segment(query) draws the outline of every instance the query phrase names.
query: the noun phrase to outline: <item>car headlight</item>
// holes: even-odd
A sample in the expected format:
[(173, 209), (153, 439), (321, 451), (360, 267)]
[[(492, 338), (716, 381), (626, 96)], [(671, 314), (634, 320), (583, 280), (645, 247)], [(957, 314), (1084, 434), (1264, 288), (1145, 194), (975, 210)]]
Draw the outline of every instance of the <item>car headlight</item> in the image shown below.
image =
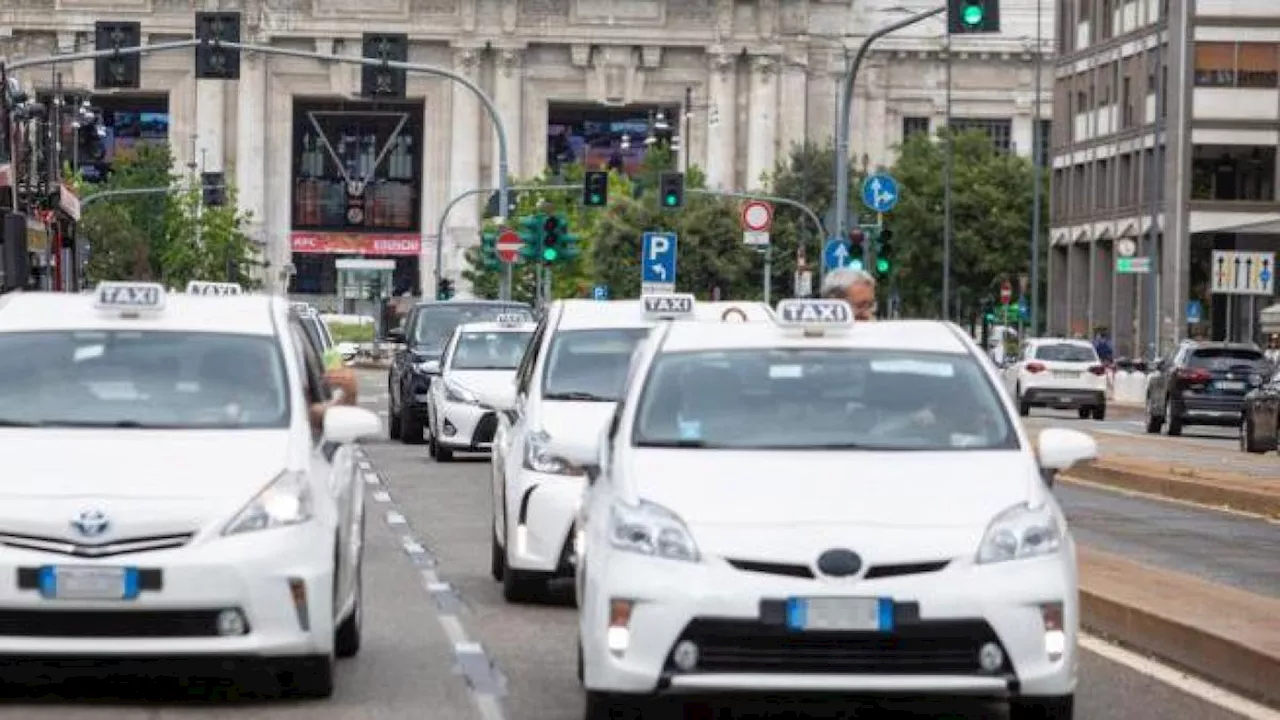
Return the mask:
[(229, 535), (295, 525), (308, 521), (313, 517), (314, 506), (312, 492), (304, 472), (287, 471), (282, 473), (245, 506), (225, 528), (222, 534)]
[(1062, 527), (1048, 504), (1035, 509), (1023, 504), (1011, 507), (997, 515), (988, 526), (977, 554), (976, 561), (980, 565), (1054, 554), (1060, 550), (1063, 537)]
[(582, 476), (586, 473), (582, 468), (555, 454), (549, 449), (550, 437), (546, 432), (533, 432), (526, 437), (523, 465), (524, 469), (540, 473), (568, 476)]
[(455, 383), (446, 381), (444, 387), (446, 399), (451, 402), (475, 405), (479, 405), (479, 399), (475, 394), (466, 388)]
[(625, 551), (690, 562), (698, 562), (700, 558), (698, 550), (685, 524), (674, 512), (654, 503), (642, 500), (635, 506), (615, 502), (611, 507), (609, 535), (613, 547)]

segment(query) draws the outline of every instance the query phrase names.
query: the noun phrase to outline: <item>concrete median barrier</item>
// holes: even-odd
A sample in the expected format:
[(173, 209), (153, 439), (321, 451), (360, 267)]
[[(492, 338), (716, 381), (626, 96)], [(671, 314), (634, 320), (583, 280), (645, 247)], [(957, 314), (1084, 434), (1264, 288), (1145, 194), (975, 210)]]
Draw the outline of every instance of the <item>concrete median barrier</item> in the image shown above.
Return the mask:
[(1079, 555), (1082, 625), (1089, 631), (1223, 685), (1273, 707), (1280, 707), (1280, 629), (1280, 601), (1160, 569), (1080, 546)]
[(1264, 478), (1213, 471), (1146, 460), (1107, 458), (1076, 466), (1062, 476), (1062, 482), (1080, 482), (1164, 497), (1215, 507), (1227, 508), (1267, 517), (1280, 519), (1280, 460), (1276, 464), (1275, 478)]

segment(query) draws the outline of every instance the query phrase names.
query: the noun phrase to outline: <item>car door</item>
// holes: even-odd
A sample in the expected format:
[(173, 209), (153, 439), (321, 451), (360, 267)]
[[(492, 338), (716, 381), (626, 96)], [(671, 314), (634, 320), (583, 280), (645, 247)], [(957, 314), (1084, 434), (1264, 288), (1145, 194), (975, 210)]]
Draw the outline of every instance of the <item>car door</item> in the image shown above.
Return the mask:
[[(310, 470), (313, 488), (317, 488), (327, 496), (335, 512), (336, 535), (335, 540), (336, 567), (335, 586), (335, 603), (348, 596), (360, 550), (361, 537), (360, 524), (363, 510), (362, 501), (363, 495), (357, 492), (354, 452), (352, 446), (325, 442), (321, 430), (311, 427), (311, 461)], [(301, 371), (304, 375), (307, 404), (326, 402), (329, 398), (329, 392), (325, 385), (323, 361), (310, 343), (298, 319), (293, 317), (289, 324)], [(341, 608), (335, 605), (334, 612), (339, 612)]]
[(438, 418), (443, 409), (445, 396), (443, 380), (447, 378), (453, 355), (459, 339), (461, 326), (455, 329), (446, 345), (439, 361), (439, 377), (442, 382), (434, 382), (430, 384), (428, 410), (429, 418), (428, 423), (429, 429), (438, 427)]
[(1280, 371), (1277, 371), (1263, 387), (1259, 388), (1257, 396), (1252, 405), (1252, 414), (1255, 436), (1262, 442), (1258, 444), (1270, 449), (1276, 449), (1277, 435), (1280, 430)]
[(521, 458), (517, 455), (522, 449), (522, 444), (517, 441), (525, 426), (527, 399), (535, 382), (535, 372), (548, 334), (547, 329), (550, 323), (550, 313), (540, 321), (533, 334), (515, 374), (515, 406), (512, 410), (498, 413), (498, 423), (493, 440), (491, 454), (492, 496), (494, 509), (495, 531), (501, 538), (506, 519), (505, 487), (507, 474)]
[(388, 389), (390, 405), (389, 412), (392, 418), (398, 413), (402, 403), (401, 392), (405, 385), (412, 361), (409, 342), (412, 331), (416, 324), (419, 307), (413, 307), (407, 315), (403, 328), (404, 335), (394, 353), (388, 379)]

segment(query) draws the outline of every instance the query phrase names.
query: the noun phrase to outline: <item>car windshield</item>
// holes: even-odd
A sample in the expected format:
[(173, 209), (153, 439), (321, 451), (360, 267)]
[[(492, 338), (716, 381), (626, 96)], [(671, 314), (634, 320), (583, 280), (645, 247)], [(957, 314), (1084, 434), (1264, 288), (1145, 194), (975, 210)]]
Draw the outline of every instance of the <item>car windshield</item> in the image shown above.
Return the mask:
[(1235, 367), (1258, 369), (1266, 367), (1265, 357), (1261, 352), (1245, 348), (1202, 348), (1194, 351), (1188, 361), (1189, 367), (1216, 371), (1225, 371)]
[(1019, 441), (995, 388), (988, 380), (979, 361), (965, 355), (843, 348), (839, 349), (757, 349), (677, 352), (660, 356), (651, 367), (641, 398), (632, 441), (639, 447), (686, 447), (740, 449), (848, 449), (926, 451), (1017, 448)]
[(531, 319), (532, 315), (528, 307), (522, 305), (474, 304), (428, 306), (419, 310), (410, 342), (414, 348), (429, 354), (438, 354), (442, 352), (449, 339), (458, 326), (465, 323), (495, 321), (500, 314), (519, 314)]
[(1038, 345), (1035, 354), (1035, 359), (1044, 361), (1067, 362), (1097, 362), (1098, 358), (1096, 352), (1092, 347), (1073, 343), (1057, 343), (1053, 344)]
[(519, 365), (532, 333), (528, 332), (506, 331), (502, 332), (467, 332), (461, 334), (453, 353), (450, 368), (456, 370), (513, 370)]
[(289, 392), (282, 357), (272, 337), (190, 332), (62, 331), (0, 334), (0, 425), (207, 429), (285, 428), (289, 420)]
[(623, 395), (632, 355), (637, 345), (650, 331), (646, 328), (575, 330), (558, 332), (552, 339), (543, 385), (544, 398), (554, 400), (570, 400), (615, 402)]

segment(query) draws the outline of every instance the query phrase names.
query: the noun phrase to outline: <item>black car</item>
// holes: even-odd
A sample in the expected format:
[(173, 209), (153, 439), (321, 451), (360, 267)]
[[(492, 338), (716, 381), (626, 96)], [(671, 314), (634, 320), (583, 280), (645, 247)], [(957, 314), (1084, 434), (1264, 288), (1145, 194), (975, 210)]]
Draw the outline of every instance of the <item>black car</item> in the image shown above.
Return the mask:
[(1166, 422), (1170, 436), (1180, 435), (1186, 425), (1210, 425), (1235, 427), (1240, 424), (1246, 395), (1253, 389), (1262, 385), (1268, 375), (1269, 365), (1261, 349), (1254, 344), (1194, 341), (1184, 341), (1170, 358), (1159, 362), (1147, 389), (1145, 405), (1146, 429), (1148, 433), (1158, 433)]
[(389, 436), (406, 444), (421, 444), (424, 440), (424, 428), (427, 421), (427, 399), (432, 377), (440, 372), (438, 364), (447, 342), (458, 325), (466, 323), (492, 321), (505, 314), (520, 314), (533, 318), (533, 311), (526, 303), (483, 300), (449, 300), (417, 303), (408, 313), (403, 326), (387, 333), (387, 340), (401, 345), (395, 353), (388, 377), (389, 407)]
[(1241, 450), (1252, 453), (1263, 453), (1273, 450), (1280, 450), (1280, 368), (1274, 368), (1270, 378), (1260, 386), (1254, 389), (1245, 397), (1240, 434)]

